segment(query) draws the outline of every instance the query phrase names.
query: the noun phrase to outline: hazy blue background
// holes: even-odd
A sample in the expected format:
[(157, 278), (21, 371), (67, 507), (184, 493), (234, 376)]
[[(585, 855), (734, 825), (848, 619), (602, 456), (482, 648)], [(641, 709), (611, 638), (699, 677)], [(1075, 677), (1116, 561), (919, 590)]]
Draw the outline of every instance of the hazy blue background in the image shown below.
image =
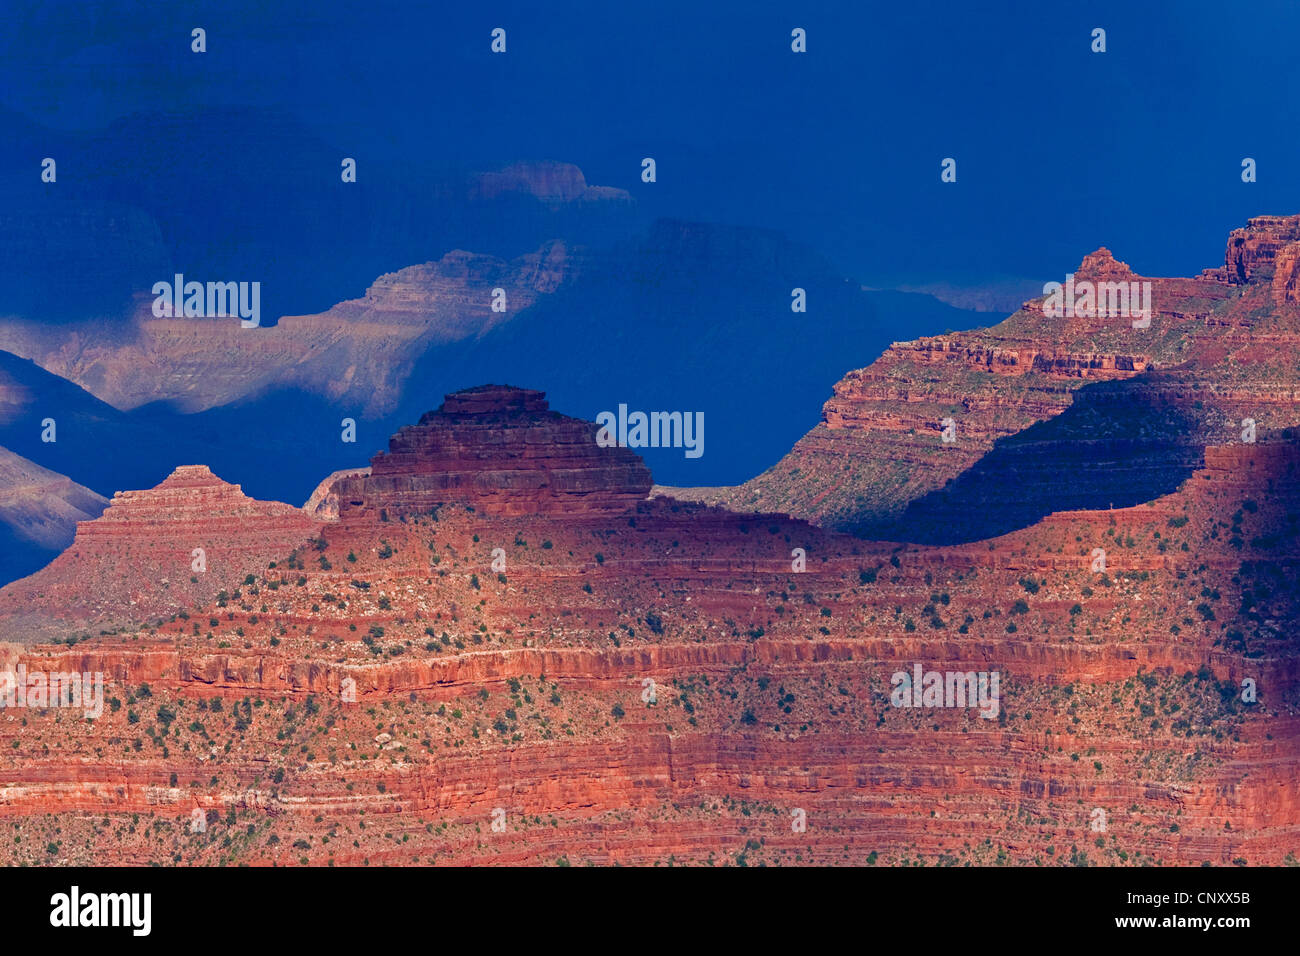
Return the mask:
[[(104, 446), (43, 446), (26, 420), (0, 434), (3, 444), (103, 492), (156, 483), (184, 454), (261, 496), (301, 501), (328, 469), (364, 463), (392, 431), (456, 388), (495, 380), (548, 390), (556, 409), (590, 418), (616, 406), (706, 411), (706, 456), (690, 461), (677, 450), (645, 454), (660, 482), (687, 485), (741, 482), (772, 464), (811, 426), (837, 378), (872, 361), (891, 340), (998, 321), (917, 296), (860, 293), (859, 286), (1059, 279), (1100, 244), (1147, 275), (1185, 275), (1221, 263), (1226, 234), (1254, 214), (1298, 212), (1300, 71), (1295, 70), (1296, 3), (916, 3), (326, 3), (297, 4), (48, 3), (0, 12), (0, 312), (54, 323), (121, 314), (129, 297), (179, 269), (192, 277), (261, 279), (264, 324), (359, 296), (377, 276), (460, 248), (512, 258), (555, 236), (598, 250), (590, 274), (484, 341), (428, 357), (396, 416), (363, 423), (358, 446), (338, 443), (339, 410), (311, 397), (280, 393), (177, 423), (166, 408), (115, 416), (33, 373), (22, 372), (61, 414), (103, 423), (78, 433)], [(477, 207), (454, 195), (469, 173), (534, 159), (576, 163), (590, 183), (627, 189), (634, 203), (557, 209), (518, 200)], [(48, 154), (60, 161), (57, 189), (39, 183), (39, 161)], [(789, 313), (791, 286), (810, 288), (809, 314)], [(358, 159), (359, 183), (339, 183), (341, 157)], [(958, 183), (940, 183), (940, 160), (958, 159)], [(809, 53), (791, 53), (790, 30), (806, 28)], [(1258, 183), (1240, 182), (1242, 157), (1258, 160)], [(508, 30), (508, 53), (490, 53), (490, 31)], [(658, 182), (640, 182), (642, 157), (657, 158)], [(190, 52), (190, 30), (207, 29), (207, 53)], [(1107, 53), (1091, 53), (1091, 30), (1107, 29)]]
[[(447, 163), (483, 167), (515, 159), (554, 158), (577, 163), (591, 182), (630, 188), (654, 215), (763, 225), (816, 246), (850, 277), (1056, 275), (1101, 243), (1148, 274), (1184, 273), (1216, 262), (1227, 228), (1258, 212), (1293, 212), (1300, 131), (1292, 116), (1300, 89), (1294, 54), (1300, 11), (1292, 2), (904, 3), (350, 3), (321, 1), (248, 10), (221, 3), (44, 3), (5, 11), (0, 29), (0, 104), (45, 125), (66, 131), (102, 128), (133, 113), (235, 107), (281, 112), (317, 135), (328, 151), (320, 160), (334, 174), (339, 154), (358, 157), (364, 182), (399, 164), (408, 177)], [(659, 183), (647, 188), (639, 182), (639, 160), (647, 154), (659, 160)], [(508, 55), (489, 54), (489, 31), (497, 25), (508, 29)], [(810, 52), (796, 57), (788, 46), (792, 26), (807, 28)], [(957, 187), (939, 184), (939, 159), (958, 158)], [(208, 30), (208, 54), (189, 53), (189, 30), (198, 25)], [(1243, 156), (1259, 160), (1259, 183), (1240, 183)], [(1090, 53), (1090, 30), (1107, 28), (1108, 53)], [(238, 203), (237, 185), (211, 199)], [(182, 144), (156, 144), (179, 162)]]

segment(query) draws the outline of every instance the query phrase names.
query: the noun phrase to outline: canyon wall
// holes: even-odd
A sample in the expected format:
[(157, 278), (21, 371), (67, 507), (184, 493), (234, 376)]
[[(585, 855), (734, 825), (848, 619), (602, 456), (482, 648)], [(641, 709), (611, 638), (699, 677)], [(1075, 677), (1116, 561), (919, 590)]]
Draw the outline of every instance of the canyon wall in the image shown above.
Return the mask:
[[(502, 476), (502, 433), (526, 420), (525, 435), (550, 418), (539, 393), (491, 388), (454, 396), (375, 459), (372, 476), (351, 478), (338, 519), (321, 523), (308, 560), (269, 562), (217, 599), (148, 628), (132, 627), (67, 645), (0, 648), (8, 672), (103, 675), (99, 713), (33, 697), (0, 713), (0, 824), (21, 839), (0, 841), (5, 862), (401, 863), (1180, 864), (1284, 863), (1300, 852), (1298, 669), (1289, 622), (1297, 616), (1299, 447), (1281, 442), (1215, 447), (1177, 491), (1131, 508), (1060, 512), (1004, 537), (949, 547), (862, 541), (780, 515), (749, 515), (663, 498), (614, 504), (629, 486), (616, 468), (603, 507), (581, 509)], [(999, 675), (1000, 691), (991, 705), (897, 706), (897, 680), (921, 670)], [(429, 486), (369, 482), (376, 476), (440, 475), (448, 436), (457, 436), (456, 462), (483, 478), (445, 486), (437, 507), (425, 508)], [(571, 464), (564, 441), (540, 445), (524, 470)], [(148, 509), (119, 509), (133, 541), (149, 528)], [(626, 459), (592, 444), (592, 462)], [(187, 471), (176, 485), (207, 480)]]

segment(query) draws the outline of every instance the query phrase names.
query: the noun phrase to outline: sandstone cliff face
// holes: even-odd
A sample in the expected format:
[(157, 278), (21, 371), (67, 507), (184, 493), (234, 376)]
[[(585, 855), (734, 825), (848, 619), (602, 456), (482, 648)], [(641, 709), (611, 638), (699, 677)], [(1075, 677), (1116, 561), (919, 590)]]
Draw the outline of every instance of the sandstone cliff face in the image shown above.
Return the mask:
[(403, 427), (390, 441), (389, 450), (374, 457), (368, 476), (343, 479), (336, 486), (341, 517), (382, 513), (391, 518), (423, 514), (448, 501), (465, 502), (492, 514), (592, 515), (622, 512), (648, 496), (652, 484), (649, 472), (636, 454), (623, 447), (599, 448), (596, 425), (550, 412), (542, 392), (499, 386), (484, 386), (447, 395), (442, 407), (423, 416), (418, 425)]
[[(1134, 328), (1132, 318), (1094, 309), (1090, 314), (1062, 315), (1045, 310), (1045, 298), (1029, 302), (999, 326), (895, 344), (873, 364), (844, 376), (823, 408), (822, 422), (773, 467), (740, 487), (718, 489), (661, 489), (662, 493), (754, 511), (779, 510), (854, 533), (912, 540), (911, 529), (952, 525), (953, 508), (977, 514), (989, 501), (985, 492), (961, 496), (992, 481), (1036, 499), (1031, 520), (1050, 510), (1064, 479), (1049, 468), (1093, 450), (1089, 475), (1074, 484), (1080, 503), (1132, 502), (1172, 490), (1197, 465), (1203, 447), (1239, 439), (1246, 418), (1254, 422), (1260, 439), (1300, 425), (1300, 382), (1285, 357), (1300, 346), (1300, 313), (1295, 294), (1300, 216), (1258, 217), (1230, 236), (1223, 266), (1192, 278), (1143, 278), (1103, 248), (1085, 257), (1074, 273), (1076, 283), (1150, 283), (1152, 312), (1148, 328)], [(1105, 464), (1119, 457), (1141, 464), (1136, 486)], [(967, 522), (970, 537), (1007, 530), (981, 522)], [(984, 479), (957, 482), (979, 464), (990, 473)], [(943, 420), (955, 424), (955, 440), (943, 441)]]
[[(1288, 625), (1298, 614), (1295, 568), (1300, 565), (1300, 450), (1289, 442), (1214, 447), (1180, 490), (1129, 509), (1064, 512), (997, 539), (946, 548), (861, 541), (779, 515), (744, 515), (669, 499), (624, 502), (618, 512), (554, 501), (505, 466), (523, 455), (522, 473), (569, 469), (568, 425), (533, 392), (492, 387), (459, 393), (395, 439), (368, 477), (347, 478), (340, 519), (324, 525), (309, 559), (269, 562), (193, 615), (65, 645), (11, 649), (3, 663), (42, 673), (103, 673), (104, 711), (93, 719), (64, 706), (0, 713), (0, 827), (23, 839), (0, 839), (4, 863), (41, 861), (51, 843), (68, 862), (297, 863), (1098, 863), (1114, 865), (1280, 863), (1300, 854), (1300, 671)], [(996, 714), (967, 707), (905, 708), (891, 702), (895, 673), (924, 669), (1000, 673)], [(628, 474), (604, 473), (609, 501), (629, 492)], [(207, 476), (184, 471), (172, 487), (176, 495), (207, 485)]]
[(1230, 284), (1242, 285), (1261, 279), (1274, 277), (1278, 254), (1289, 244), (1300, 239), (1300, 216), (1262, 216), (1251, 218), (1245, 228), (1233, 230), (1229, 237), (1222, 276)]
[(268, 562), (284, 558), (318, 532), (322, 522), (289, 505), (248, 499), (238, 487), (218, 479), (205, 465), (180, 466), (153, 490), (118, 492), (100, 517), (78, 523), (72, 545), (45, 568), (0, 590), (0, 638), (20, 642), (82, 633), (126, 622), (140, 623), (206, 602), (223, 590), (235, 587), (248, 573), (265, 569)]

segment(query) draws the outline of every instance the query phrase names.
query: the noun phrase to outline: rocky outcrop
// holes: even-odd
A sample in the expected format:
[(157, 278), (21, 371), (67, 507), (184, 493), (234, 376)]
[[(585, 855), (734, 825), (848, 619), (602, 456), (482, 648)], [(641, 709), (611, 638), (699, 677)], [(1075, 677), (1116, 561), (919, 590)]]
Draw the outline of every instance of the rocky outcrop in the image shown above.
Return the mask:
[(390, 441), (388, 451), (373, 458), (369, 476), (344, 479), (336, 484), (341, 517), (382, 514), (391, 517), (424, 514), (448, 502), (465, 503), (491, 514), (599, 515), (623, 512), (648, 496), (652, 484), (649, 471), (636, 454), (622, 447), (599, 447), (596, 425), (550, 411), (542, 392), (502, 386), (484, 386), (450, 394), (439, 409), (424, 415), (417, 425), (403, 427)]
[(0, 639), (22, 642), (89, 631), (126, 622), (143, 622), (212, 600), (221, 590), (234, 589), (249, 572), (264, 570), (269, 562), (284, 558), (319, 532), (322, 522), (289, 505), (250, 499), (239, 488), (216, 477), (205, 465), (180, 466), (159, 485), (149, 490), (118, 492), (100, 518), (78, 523), (73, 543), (47, 567), (0, 590)]
[[(790, 482), (810, 510), (869, 496), (904, 515), (903, 528), (956, 461), (958, 479), (946, 485), (969, 508), (931, 509), (929, 526), (957, 526), (1020, 501), (1067, 503), (1006, 533), (951, 545), (864, 541), (776, 514), (740, 514), (661, 496), (643, 501), (650, 475), (627, 449), (598, 448), (594, 425), (552, 413), (540, 393), (494, 385), (449, 395), (441, 408), (400, 431), (369, 473), (334, 480), (316, 501), (338, 500), (339, 520), (313, 522), (310, 560), (291, 550), (251, 568), (224, 595), (154, 625), (6, 652), (0, 661), (29, 673), (103, 675), (104, 707), (96, 714), (37, 699), (0, 714), (0, 863), (454, 863), (1285, 864), (1300, 854), (1300, 663), (1292, 623), (1300, 617), (1300, 447), (1287, 434), (1295, 403), (1292, 316), (1272, 306), (1272, 282), (1233, 289), (1222, 276), (1164, 281), (1150, 330), (1056, 319), (1027, 308), (996, 330), (900, 344), (872, 369), (848, 378), (832, 400), (816, 436), (825, 450), (794, 462)], [(84, 523), (77, 550), (111, 556), (118, 566), (140, 566), (136, 553), (171, 554), (209, 525), (206, 512), (257, 509), (239, 494), (218, 491), (227, 506), (185, 511), (212, 491), (207, 474), (183, 469), (162, 494), (129, 496), (110, 508), (137, 512), (112, 535), (113, 522)], [(983, 710), (970, 700), (899, 703), (899, 677), (915, 673), (998, 674), (1001, 689)], [(67, 575), (47, 603), (68, 607), (103, 591), (108, 557)], [(1071, 496), (1127, 485), (1142, 495), (1128, 507), (1081, 507)], [(1093, 274), (1120, 269), (1110, 256), (1090, 256)], [(933, 420), (951, 417), (957, 440), (946, 443)], [(1249, 410), (1259, 433), (1244, 441), (1239, 425)]]
[(333, 472), (320, 483), (303, 506), (303, 511), (309, 515), (327, 521), (337, 520), (339, 513), (339, 499), (336, 485), (342, 478), (361, 477), (370, 475), (369, 466), (360, 468), (344, 469)]
[[(661, 493), (749, 511), (777, 510), (814, 520), (829, 527), (880, 536), (911, 502), (941, 487), (976, 464), (1000, 439), (1016, 434), (1069, 408), (1074, 390), (1086, 383), (1130, 377), (1147, 368), (1149, 357), (1141, 353), (1078, 352), (1022, 341), (993, 343), (949, 336), (894, 344), (873, 366), (851, 372), (838, 382), (822, 410), (822, 422), (769, 471), (736, 489), (663, 489)], [(944, 438), (945, 422), (951, 422), (950, 441)]]
[(1297, 288), (1300, 284), (1300, 241), (1287, 244), (1278, 250), (1274, 258), (1274, 272), (1271, 284), (1275, 303), (1285, 305), (1300, 301), (1300, 293)]
[(1275, 276), (1277, 255), (1288, 245), (1300, 239), (1300, 216), (1270, 216), (1251, 217), (1246, 227), (1234, 230), (1230, 233), (1226, 250), (1223, 276), (1230, 284), (1241, 285)]

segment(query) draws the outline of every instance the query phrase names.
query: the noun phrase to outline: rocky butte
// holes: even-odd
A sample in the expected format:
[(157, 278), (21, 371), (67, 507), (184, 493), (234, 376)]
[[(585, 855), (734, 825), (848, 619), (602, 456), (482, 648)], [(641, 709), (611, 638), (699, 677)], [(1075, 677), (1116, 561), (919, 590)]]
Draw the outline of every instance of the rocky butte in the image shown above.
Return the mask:
[(253, 500), (200, 464), (177, 467), (162, 483), (149, 490), (117, 492), (100, 517), (77, 523), (74, 542), (47, 567), (0, 590), (0, 639), (24, 643), (40, 638), (81, 636), (82, 632), (131, 623), (139, 624), (208, 602), (224, 590), (234, 589), (249, 572), (264, 570), (270, 560), (283, 559), (317, 533), (322, 523), (288, 504)]
[(490, 385), (450, 394), (438, 410), (425, 414), (416, 426), (406, 426), (390, 439), (389, 450), (374, 457), (368, 475), (345, 478), (335, 485), (341, 519), (376, 512), (389, 517), (424, 514), (450, 500), (466, 501), (489, 515), (549, 514), (559, 516), (588, 516), (622, 512), (648, 496), (652, 485), (651, 475), (637, 454), (625, 448), (602, 449), (597, 446), (595, 424), (551, 412), (542, 392)]

